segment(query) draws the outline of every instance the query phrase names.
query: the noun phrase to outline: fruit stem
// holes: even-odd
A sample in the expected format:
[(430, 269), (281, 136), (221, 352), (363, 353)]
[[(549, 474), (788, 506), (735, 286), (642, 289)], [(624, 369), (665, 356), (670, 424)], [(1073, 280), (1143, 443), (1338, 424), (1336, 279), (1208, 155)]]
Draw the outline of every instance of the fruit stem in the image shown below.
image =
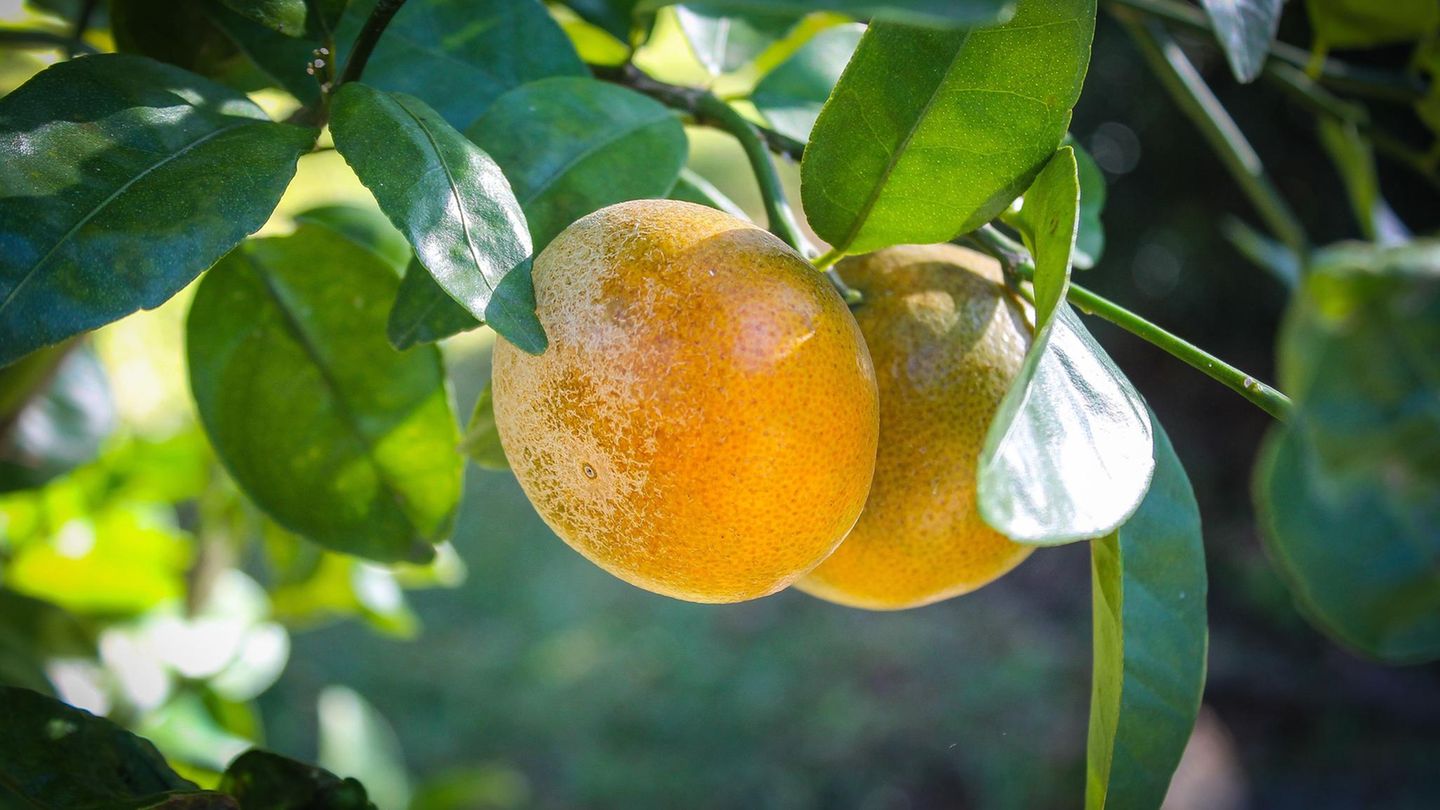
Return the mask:
[(406, 0), (378, 0), (353, 44), (343, 72), (334, 89), (347, 82), (359, 80), (381, 36)]
[[(1278, 421), (1285, 422), (1293, 404), (1285, 394), (1137, 314), (1073, 282), (1068, 285), (1067, 300), (1086, 314), (1102, 318), (1156, 346), (1235, 391)], [(984, 226), (972, 236), (980, 246), (1009, 266), (1010, 270), (1028, 280), (1033, 278), (1034, 268), (1026, 249), (992, 226)]]

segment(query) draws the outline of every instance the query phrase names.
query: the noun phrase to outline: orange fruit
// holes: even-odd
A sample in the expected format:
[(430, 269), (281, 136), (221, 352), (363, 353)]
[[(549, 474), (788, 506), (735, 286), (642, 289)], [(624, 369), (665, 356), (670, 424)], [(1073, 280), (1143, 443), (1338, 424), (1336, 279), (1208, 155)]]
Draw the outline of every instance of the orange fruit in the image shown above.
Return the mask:
[(494, 354), (493, 404), (502, 446), (526, 495), (553, 531), (591, 561), (627, 582), (658, 593), (696, 602), (736, 602), (782, 590), (829, 555), (858, 518), (874, 471), (878, 425), (874, 371), (858, 327), (839, 295), (807, 262), (768, 232), (719, 211), (679, 201), (649, 200), (611, 205), (572, 224), (538, 256), (532, 268), (538, 315), (549, 337), (549, 349), (535, 357), (498, 338)]
[(858, 523), (837, 551), (796, 586), (805, 592), (843, 605), (879, 610), (917, 607), (973, 591), (1011, 570), (1029, 554), (1031, 548), (1010, 541), (983, 522), (976, 508), (977, 461), (990, 421), (1022, 362), (1034, 334), (1029, 308), (1005, 287), (999, 265), (987, 256), (952, 245), (895, 247), (842, 261), (835, 269), (865, 296), (855, 313), (874, 360), (879, 388), (881, 438), (872, 490)]

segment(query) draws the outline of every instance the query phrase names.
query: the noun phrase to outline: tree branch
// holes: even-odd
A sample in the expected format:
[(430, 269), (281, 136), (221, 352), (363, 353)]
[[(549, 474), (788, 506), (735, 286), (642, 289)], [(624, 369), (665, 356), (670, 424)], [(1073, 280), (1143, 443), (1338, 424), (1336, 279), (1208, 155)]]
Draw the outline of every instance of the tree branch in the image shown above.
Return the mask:
[(359, 80), (381, 36), (395, 15), (407, 0), (379, 0), (373, 9), (356, 38), (346, 62), (344, 70), (336, 87), (346, 82)]

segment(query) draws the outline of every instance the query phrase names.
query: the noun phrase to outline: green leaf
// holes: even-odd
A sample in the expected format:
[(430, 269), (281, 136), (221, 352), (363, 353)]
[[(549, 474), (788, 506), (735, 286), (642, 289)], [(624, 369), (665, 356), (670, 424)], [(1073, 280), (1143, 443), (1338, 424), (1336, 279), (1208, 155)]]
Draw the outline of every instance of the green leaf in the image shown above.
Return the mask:
[(518, 264), (499, 284), (485, 314), (486, 323), (522, 350), (534, 355), (542, 354), (548, 346), (548, 340), (535, 312), (537, 307), (532, 277), (533, 257)]
[(461, 444), (461, 450), (480, 467), (493, 470), (506, 470), (510, 468), (501, 444), (493, 410), (493, 397), (491, 384), (487, 383), (476, 403), (473, 413)]
[[(94, 353), (86, 346), (66, 352), (64, 347), (53, 348), (33, 354), (13, 366), (0, 370), (0, 389), (5, 389), (16, 375), (24, 375), (28, 370), (24, 367), (36, 360), (43, 361), (48, 369), (48, 379), (24, 409), (14, 416), (0, 443), (0, 492), (37, 487), (65, 472), (95, 458), (102, 443), (115, 427), (116, 415), (105, 373)], [(51, 352), (65, 353), (62, 358), (48, 357)], [(9, 421), (0, 419), (0, 426)]]
[(536, 254), (543, 250), (551, 240), (574, 221), (605, 206), (629, 200), (664, 197), (671, 190), (687, 156), (687, 140), (678, 116), (656, 101), (625, 88), (591, 79), (551, 78), (529, 84), (503, 96), (465, 133), (492, 157), (508, 178), (526, 218)]
[(675, 16), (683, 34), (700, 63), (713, 75), (732, 72), (751, 62), (773, 44), (783, 38), (796, 23), (796, 18), (772, 15), (744, 15), (713, 8), (707, 4), (693, 3), (674, 6)]
[(1323, 117), (1318, 120), (1320, 139), (1341, 177), (1353, 212), (1365, 238), (1389, 244), (1408, 241), (1410, 234), (1381, 195), (1373, 148), (1370, 142), (1353, 122), (1343, 122)]
[(635, 10), (638, 0), (562, 0), (562, 4), (569, 7), (583, 20), (611, 34), (622, 43), (629, 45), (632, 41), (632, 34), (635, 24)]
[(418, 343), (430, 343), (479, 326), (480, 322), (445, 292), (416, 259), (412, 259), (407, 269), (388, 317), (387, 335), (392, 347), (402, 351)]
[(864, 31), (864, 26), (856, 24), (838, 26), (819, 32), (787, 59), (764, 76), (751, 94), (751, 100), (767, 121), (779, 132), (802, 142), (807, 142), (821, 109), (855, 50)]
[(315, 225), (333, 230), (360, 246), (371, 251), (399, 274), (413, 259), (413, 254), (405, 236), (398, 231), (382, 213), (372, 207), (349, 204), (333, 204), (310, 208), (294, 216), (297, 225)]
[(1434, 33), (1440, 26), (1440, 5), (1431, 0), (1386, 0), (1380, 3), (1373, 0), (1306, 0), (1306, 7), (1318, 48), (1366, 48), (1421, 39)]
[(273, 30), (292, 37), (301, 35), (305, 31), (306, 25), (307, 9), (305, 0), (223, 0), (224, 4), (245, 17)]
[[(706, 0), (703, 4), (714, 13), (743, 13), (795, 17), (816, 11), (832, 11), (863, 19), (872, 19), (922, 26), (949, 27), (968, 25), (996, 24), (1010, 19), (1017, 0)], [(639, 10), (651, 10), (674, 4), (676, 0), (639, 0), (635, 7)]]
[(0, 204), (0, 366), (30, 351), (115, 320), (138, 309), (158, 306), (266, 221), (294, 173), (298, 156), (312, 145), (315, 131), (271, 122), (259, 108), (240, 95), (186, 72), (134, 56), (99, 54), (53, 65), (0, 102), (0, 186), (7, 190)]
[(1089, 269), (1097, 263), (1103, 254), (1105, 243), (1104, 228), (1101, 219), (1107, 196), (1107, 186), (1105, 176), (1093, 159), (1073, 138), (1067, 136), (1066, 143), (1075, 150), (1080, 191), (1079, 225), (1072, 260), (1073, 267), (1080, 269)]
[[(500, 95), (529, 81), (552, 76), (583, 76), (589, 73), (568, 38), (538, 0), (409, 0), (394, 17), (367, 64), (363, 80), (378, 89), (407, 93), (421, 99), (457, 129), (464, 130)], [(344, 14), (335, 42), (352, 43), (374, 5), (374, 0), (355, 0)], [(347, 53), (338, 54), (342, 64)]]
[(317, 703), (319, 726), (319, 763), (336, 774), (363, 776), (367, 790), (379, 807), (404, 808), (409, 807), (410, 787), (400, 743), (391, 724), (378, 710), (355, 691), (342, 686), (332, 685), (321, 690)]
[(203, 280), (190, 311), (187, 332), (190, 378), (199, 414), (219, 458), (243, 490), (279, 524), (329, 548), (377, 560), (427, 559), (449, 531), (460, 494), (463, 461), (454, 450), (458, 438), (438, 350), (431, 346), (398, 355), (384, 341), (385, 314), (399, 284), (392, 271), (373, 254), (328, 229), (309, 226), (288, 237), (251, 240), (217, 266)]
[(1289, 247), (1256, 230), (1233, 216), (1228, 216), (1221, 220), (1221, 232), (1235, 249), (1256, 265), (1268, 271), (1288, 289), (1297, 285), (1300, 274), (1300, 258)]
[(817, 121), (802, 162), (802, 192), (805, 211), (817, 234), (842, 252), (863, 253), (896, 244), (941, 242), (972, 230), (1002, 212), (1030, 183), (1063, 140), (1086, 72), (1095, 20), (1095, 0), (1021, 0), (1013, 20), (1002, 26), (978, 29), (931, 30), (884, 23), (871, 24)]
[(241, 810), (375, 810), (363, 786), (353, 778), (341, 779), (321, 768), (305, 764), (266, 751), (252, 750), (235, 759), (227, 769), (221, 781), (220, 790), (239, 800)]
[(1218, 41), (1237, 80), (1243, 83), (1252, 82), (1260, 73), (1275, 39), (1285, 0), (1202, 0)]
[(1009, 219), (1018, 227), (1029, 251), (1034, 258), (1034, 289), (1036, 301), (1036, 324), (1041, 327), (1048, 323), (1057, 305), (1064, 300), (1069, 286), (1071, 263), (1079, 222), (1079, 202), (1081, 194), (1075, 150), (1067, 144), (1057, 151), (1026, 192), (1022, 206)]
[(54, 691), (44, 670), (45, 662), (57, 657), (80, 658), (93, 658), (97, 655), (95, 632), (77, 616), (53, 604), (0, 588), (0, 615), (5, 617), (0, 624), (0, 682), (34, 689), (48, 694)]
[(197, 791), (198, 787), (175, 774), (152, 744), (109, 721), (24, 688), (0, 686), (0, 805), (28, 807), (71, 807), (140, 808), (157, 804), (173, 791)]
[(1111, 532), (1133, 514), (1145, 494), (1153, 470), (1152, 429), (1142, 399), (1066, 303), (1060, 303), (1050, 321), (1039, 330), (1020, 371), (992, 421), (980, 459), (977, 502), (984, 521), (1015, 541), (1038, 545), (1052, 545), (1097, 537)]
[(1347, 645), (1376, 658), (1399, 663), (1440, 659), (1440, 499), (1440, 368), (1434, 348), (1440, 344), (1440, 243), (1428, 241), (1390, 249), (1358, 244), (1331, 248), (1319, 254), (1293, 300), (1282, 330), (1279, 353), (1280, 380), (1296, 403), (1291, 419), (1268, 438), (1256, 469), (1255, 494), (1266, 546), (1303, 609), (1319, 627)]
[(200, 10), (217, 31), (227, 39), (238, 53), (250, 62), (269, 84), (283, 88), (303, 104), (316, 104), (320, 97), (320, 79), (306, 72), (306, 68), (316, 56), (314, 52), (320, 43), (287, 36), (243, 17), (210, 0), (197, 4)]
[[(334, 98), (331, 124), (335, 145), (396, 227), (407, 236), (419, 260), (437, 283), (475, 318), (489, 322), (499, 316), (496, 329), (503, 334), (516, 330), (532, 333), (542, 330), (532, 310), (509, 309), (511, 298), (495, 294), (502, 278), (531, 254), (531, 241), (525, 218), (502, 170), (487, 154), (443, 121), (436, 112), (414, 97), (383, 92), (356, 82), (344, 85)], [(488, 309), (494, 296), (500, 303), (495, 310)]]
[(1206, 610), (1207, 581), (1199, 511), (1188, 478), (1165, 433), (1151, 414), (1155, 427), (1154, 480), (1139, 509), (1118, 531), (1092, 543), (1094, 666), (1087, 752), (1086, 809), (1160, 807), (1195, 723), (1204, 687), (1208, 641)]
[(743, 220), (749, 220), (748, 216), (738, 205), (704, 177), (688, 168), (682, 168), (668, 197), (674, 200), (685, 201), (708, 206), (724, 212)]

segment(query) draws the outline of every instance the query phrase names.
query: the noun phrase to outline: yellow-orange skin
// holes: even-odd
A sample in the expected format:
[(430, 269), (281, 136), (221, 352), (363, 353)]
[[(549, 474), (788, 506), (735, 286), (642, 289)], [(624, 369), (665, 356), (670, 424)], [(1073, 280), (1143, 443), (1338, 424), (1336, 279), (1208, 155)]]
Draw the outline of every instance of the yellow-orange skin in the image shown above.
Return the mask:
[(860, 515), (873, 474), (879, 428), (874, 370), (856, 323), (836, 291), (794, 251), (756, 226), (706, 207), (674, 201), (638, 201), (607, 207), (572, 224), (537, 257), (533, 269), (538, 314), (550, 344), (541, 356), (530, 356), (499, 338), (494, 352), (493, 403), (502, 445), (520, 484), (543, 519), (565, 541), (596, 564), (627, 582), (664, 595), (697, 602), (734, 602), (765, 596), (787, 587), (831, 553)]
[(843, 605), (878, 610), (894, 610), (921, 606), (970, 592), (998, 578), (1023, 561), (1031, 548), (1010, 541), (983, 522), (976, 508), (976, 462), (994, 411), (1017, 373), (1034, 334), (1026, 306), (1006, 291), (998, 264), (986, 256), (952, 245), (895, 247), (840, 262), (836, 270), (865, 297), (855, 313), (872, 355), (879, 383), (881, 439), (872, 489), (859, 522), (836, 552), (796, 586), (805, 592)]

